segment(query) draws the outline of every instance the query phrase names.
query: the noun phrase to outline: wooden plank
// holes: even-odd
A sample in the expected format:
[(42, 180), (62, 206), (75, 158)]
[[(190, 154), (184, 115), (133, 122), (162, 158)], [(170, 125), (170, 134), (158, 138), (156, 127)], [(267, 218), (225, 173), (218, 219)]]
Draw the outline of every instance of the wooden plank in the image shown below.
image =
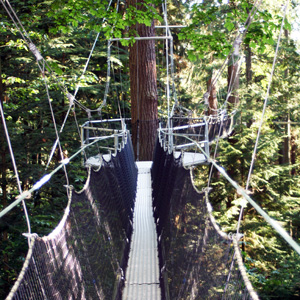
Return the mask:
[(128, 267), (126, 273), (125, 287), (123, 293), (123, 300), (139, 300), (146, 299), (157, 300), (161, 299), (161, 293), (159, 283), (159, 266), (157, 246), (157, 238), (156, 229), (153, 216), (152, 207), (152, 195), (151, 178), (150, 169), (153, 162), (137, 162), (138, 170), (137, 192), (133, 222), (133, 232), (129, 257)]

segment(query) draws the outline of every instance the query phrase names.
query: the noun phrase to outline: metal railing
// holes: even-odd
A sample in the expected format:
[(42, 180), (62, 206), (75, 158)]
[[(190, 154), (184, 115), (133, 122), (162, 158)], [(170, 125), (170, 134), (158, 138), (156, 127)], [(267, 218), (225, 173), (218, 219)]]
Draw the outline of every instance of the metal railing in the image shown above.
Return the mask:
[(186, 137), (192, 138), (194, 140), (202, 147), (205, 152), (209, 155), (209, 144), (208, 123), (205, 117), (198, 123), (190, 124), (178, 126), (167, 128), (163, 128), (161, 124), (159, 125), (158, 134), (160, 142), (164, 149), (168, 149), (169, 153), (177, 150), (182, 151), (188, 151), (192, 148), (195, 148), (195, 143), (191, 142), (186, 142)]
[(99, 150), (104, 150), (105, 152), (112, 153), (116, 154), (118, 150), (120, 150), (125, 142), (127, 134), (127, 130), (125, 121), (129, 119), (109, 119), (105, 120), (94, 120), (85, 122), (81, 127), (81, 148), (88, 144), (94, 141), (99, 139), (99, 137), (109, 137), (109, 138), (102, 140), (94, 146)]

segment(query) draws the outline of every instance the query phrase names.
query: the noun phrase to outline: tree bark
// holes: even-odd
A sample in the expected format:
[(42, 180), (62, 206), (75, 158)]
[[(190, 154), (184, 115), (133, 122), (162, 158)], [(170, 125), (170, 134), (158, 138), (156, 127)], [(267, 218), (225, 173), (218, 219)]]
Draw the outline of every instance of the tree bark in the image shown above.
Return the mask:
[[(135, 155), (137, 160), (152, 160), (153, 152), (155, 144), (158, 124), (158, 115), (157, 102), (158, 98), (157, 87), (156, 61), (155, 48), (155, 42), (152, 40), (145, 40), (141, 41), (136, 41), (134, 45), (130, 47), (129, 51), (130, 85), (131, 100), (132, 138)], [(136, 28), (139, 36), (143, 37), (154, 36), (154, 24), (153, 22), (150, 28), (142, 24), (137, 24)], [(130, 0), (129, 4), (136, 6), (136, 1)]]

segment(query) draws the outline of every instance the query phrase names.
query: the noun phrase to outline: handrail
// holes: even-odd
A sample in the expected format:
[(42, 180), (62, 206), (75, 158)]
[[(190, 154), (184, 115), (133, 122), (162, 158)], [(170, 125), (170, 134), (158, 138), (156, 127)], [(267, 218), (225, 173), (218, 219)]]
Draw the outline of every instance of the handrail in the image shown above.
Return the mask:
[[(58, 167), (56, 167), (53, 171), (48, 174), (46, 174), (38, 181), (34, 184), (32, 188), (27, 191), (25, 191), (16, 197), (16, 200), (13, 202), (0, 212), (0, 218), (1, 218), (5, 215), (21, 202), (21, 201), (26, 199), (35, 191), (39, 189), (51, 179), (51, 177), (72, 160), (81, 153), (87, 148), (100, 141), (116, 137), (116, 133), (112, 135), (98, 138), (96, 140), (88, 144), (83, 146), (69, 158), (63, 160)], [(121, 134), (117, 134), (117, 136), (123, 136), (123, 135), (128, 132), (124, 130), (125, 131)]]
[(172, 134), (184, 137), (188, 140), (194, 143), (197, 148), (204, 154), (208, 161), (213, 164), (213, 165), (228, 182), (236, 189), (238, 193), (242, 195), (255, 209), (265, 220), (270, 225), (274, 228), (274, 230), (293, 248), (300, 256), (300, 246), (286, 231), (279, 223), (279, 222), (272, 218), (248, 195), (248, 192), (229, 176), (223, 167), (219, 166), (214, 160), (210, 158), (209, 154), (206, 153), (199, 144), (199, 143), (191, 139), (187, 136), (175, 134)]

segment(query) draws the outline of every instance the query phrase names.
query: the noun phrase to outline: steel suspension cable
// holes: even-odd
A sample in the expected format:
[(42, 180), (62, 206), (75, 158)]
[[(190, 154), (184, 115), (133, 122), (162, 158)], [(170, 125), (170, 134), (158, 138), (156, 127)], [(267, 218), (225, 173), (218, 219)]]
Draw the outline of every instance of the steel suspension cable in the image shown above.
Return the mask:
[[(241, 59), (237, 70), (236, 75), (232, 84), (231, 86), (230, 84), (230, 89), (228, 93), (227, 94), (225, 102), (225, 106), (233, 90), (234, 85), (238, 77), (237, 73), (238, 74), (239, 73), (242, 61)], [(218, 134), (214, 151), (213, 159), (216, 159), (217, 152), (219, 144), (221, 130), (222, 130), (223, 123), (223, 119), (222, 117), (220, 128)], [(214, 167), (212, 164), (211, 166), (208, 180), (207, 187), (211, 186), (210, 185), (212, 174), (212, 172)]]
[[(49, 181), (52, 177), (55, 174), (66, 165), (81, 153), (87, 148), (91, 146), (100, 141), (108, 139), (113, 138), (116, 136), (114, 135), (109, 135), (111, 136), (100, 137), (96, 139), (92, 142), (83, 146), (76, 152), (68, 158), (64, 159), (54, 170), (49, 173), (44, 175), (41, 179), (34, 184), (32, 188), (27, 191), (25, 191), (17, 197), (17, 199), (12, 203), (5, 208), (0, 212), (0, 218), (1, 218), (16, 206), (22, 201), (28, 197), (31, 193), (39, 189)], [(117, 135), (120, 136), (125, 133), (121, 133)]]
[[(245, 22), (246, 27), (244, 28), (243, 32), (239, 32), (236, 36), (233, 44), (242, 42), (247, 32), (249, 27), (252, 22), (254, 17), (258, 10), (262, 2), (262, 0), (256, 0), (251, 10), (248, 15), (247, 19)], [(228, 61), (233, 52), (233, 47), (232, 47), (229, 53), (224, 61), (222, 65), (215, 76), (212, 80), (207, 92), (208, 94), (209, 95), (213, 86), (214, 86), (219, 78), (223, 72)], [(258, 2), (258, 6), (257, 4)]]
[(228, 175), (224, 168), (218, 165), (216, 161), (210, 158), (210, 156), (203, 150), (201, 145), (197, 142), (189, 137), (183, 134), (172, 134), (175, 136), (183, 137), (186, 139), (194, 143), (197, 148), (199, 149), (209, 162), (213, 164), (214, 166), (227, 181), (236, 189), (238, 193), (242, 195), (254, 208), (274, 229), (300, 256), (300, 246), (286, 231), (279, 223), (278, 221), (270, 217), (248, 194), (248, 191), (242, 187)]
[[(20, 194), (24, 193), (23, 192), (16, 163), (14, 154), (7, 126), (5, 118), (2, 103), (0, 98), (0, 108), (2, 121), (6, 137), (9, 149), (14, 171), (16, 178), (19, 191)], [(31, 227), (30, 222), (30, 221), (27, 209), (26, 204), (24, 200), (22, 200), (22, 204), (26, 221), (28, 229), (28, 244), (30, 244)]]
[[(250, 166), (247, 179), (246, 186), (246, 191), (248, 191), (251, 177), (254, 165), (256, 155), (260, 136), (267, 105), (270, 92), (270, 89), (274, 73), (277, 58), (279, 47), (280, 42), (284, 24), (287, 12), (289, 1), (290, 0), (287, 0), (286, 3), (284, 10), (284, 14), (277, 43), (271, 71), (268, 85), (267, 92), (264, 102), (262, 114), (259, 125), (259, 127), (253, 152)], [(237, 227), (237, 233), (240, 233), (239, 232), (241, 221), (243, 214), (244, 206), (241, 206), (241, 208), (238, 222)]]
[[(64, 160), (64, 156), (60, 141), (59, 133), (57, 127), (56, 121), (52, 105), (47, 81), (45, 76), (43, 76), (43, 78), (45, 86), (47, 96), (51, 114), (53, 124), (56, 136), (58, 143), (61, 160)], [(64, 171), (66, 180), (66, 184), (69, 185), (69, 181), (68, 174), (66, 168), (66, 166), (64, 166)], [(67, 188), (67, 194), (69, 197), (69, 191)], [(45, 69), (41, 70), (42, 74), (44, 74), (44, 70)], [(52, 150), (52, 153), (54, 153), (55, 148), (54, 150), (54, 147)], [(48, 167), (49, 163), (49, 161), (47, 165)]]

